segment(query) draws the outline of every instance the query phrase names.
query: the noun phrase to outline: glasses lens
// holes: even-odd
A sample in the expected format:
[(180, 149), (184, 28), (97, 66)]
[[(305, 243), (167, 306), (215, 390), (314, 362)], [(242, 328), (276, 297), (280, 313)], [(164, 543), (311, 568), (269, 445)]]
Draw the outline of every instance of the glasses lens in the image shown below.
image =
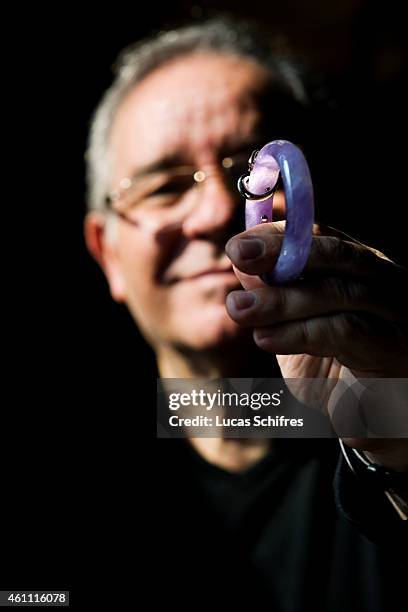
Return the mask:
[(119, 198), (113, 201), (112, 206), (115, 210), (137, 224), (146, 222), (158, 226), (174, 222), (180, 215), (180, 219), (196, 200), (185, 197), (190, 193), (199, 191), (200, 187), (206, 183), (206, 179), (221, 173), (232, 194), (236, 196), (237, 202), (240, 198), (237, 188), (237, 182), (241, 175), (248, 170), (248, 161), (253, 149), (222, 159), (217, 170), (200, 171), (204, 178), (197, 180), (197, 168), (190, 166), (181, 166), (164, 171), (148, 173), (133, 178), (129, 187), (123, 191)]
[(182, 168), (166, 172), (152, 173), (136, 179), (131, 186), (116, 203), (115, 208), (120, 212), (133, 220), (138, 220), (142, 217), (152, 215), (156, 216), (172, 208), (180, 202), (185, 195), (194, 184), (192, 169)]
[(232, 164), (229, 169), (227, 167), (227, 172), (230, 174), (231, 178), (238, 180), (239, 177), (244, 173), (248, 171), (248, 162), (250, 154), (248, 153), (244, 153), (237, 156), (231, 158)]

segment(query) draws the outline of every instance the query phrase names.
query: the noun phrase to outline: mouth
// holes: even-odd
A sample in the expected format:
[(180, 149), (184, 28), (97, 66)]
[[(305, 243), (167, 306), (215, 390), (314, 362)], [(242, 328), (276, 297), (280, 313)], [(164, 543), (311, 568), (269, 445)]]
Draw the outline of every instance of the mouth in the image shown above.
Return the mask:
[(200, 271), (189, 276), (185, 277), (179, 280), (186, 280), (190, 281), (213, 276), (217, 277), (226, 276), (235, 276), (233, 271), (232, 266), (225, 268), (212, 268)]
[(169, 285), (175, 285), (181, 283), (197, 282), (202, 280), (207, 279), (207, 282), (223, 281), (223, 282), (227, 281), (231, 282), (231, 279), (235, 279), (237, 278), (233, 270), (233, 267), (230, 260), (224, 257), (224, 261), (214, 262), (210, 262), (207, 267), (201, 266), (201, 268), (191, 266), (191, 269), (183, 273), (172, 274), (164, 281)]

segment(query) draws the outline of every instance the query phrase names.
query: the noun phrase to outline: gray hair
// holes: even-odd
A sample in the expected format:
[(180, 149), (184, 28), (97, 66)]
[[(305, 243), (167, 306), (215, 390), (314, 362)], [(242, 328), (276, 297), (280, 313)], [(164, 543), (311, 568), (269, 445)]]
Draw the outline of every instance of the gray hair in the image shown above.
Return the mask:
[(269, 70), (275, 81), (293, 100), (302, 104), (306, 103), (306, 93), (297, 68), (285, 55), (273, 48), (265, 35), (256, 27), (224, 17), (219, 17), (200, 24), (187, 26), (164, 32), (125, 48), (120, 55), (115, 65), (113, 82), (103, 96), (93, 115), (91, 122), (88, 148), (86, 153), (87, 173), (87, 197), (89, 210), (103, 210), (105, 206), (105, 199), (110, 190), (110, 171), (111, 163), (109, 145), (111, 127), (118, 108), (130, 89), (152, 71), (175, 57), (208, 50), (234, 55), (255, 61)]

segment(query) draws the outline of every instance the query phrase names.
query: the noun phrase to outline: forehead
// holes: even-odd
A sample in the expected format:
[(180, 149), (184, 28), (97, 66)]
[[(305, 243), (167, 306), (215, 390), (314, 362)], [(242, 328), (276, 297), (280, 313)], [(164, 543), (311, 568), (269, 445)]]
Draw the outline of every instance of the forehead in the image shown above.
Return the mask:
[(162, 157), (181, 152), (192, 161), (200, 164), (211, 160), (218, 149), (232, 147), (250, 139), (261, 118), (256, 99), (265, 87), (269, 76), (266, 70), (251, 61), (236, 57), (208, 52), (179, 58), (153, 71), (132, 89), (121, 104), (114, 121), (111, 133), (111, 146), (114, 164), (114, 178), (119, 179), (129, 172), (154, 162)]

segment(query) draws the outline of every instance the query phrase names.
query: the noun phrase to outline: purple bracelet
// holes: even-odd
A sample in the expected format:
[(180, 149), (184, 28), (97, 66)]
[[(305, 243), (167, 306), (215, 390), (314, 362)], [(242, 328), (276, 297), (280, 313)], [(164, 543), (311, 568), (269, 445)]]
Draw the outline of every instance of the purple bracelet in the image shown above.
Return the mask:
[(314, 205), (313, 188), (309, 168), (304, 155), (298, 147), (288, 141), (276, 140), (266, 144), (262, 149), (253, 152), (249, 161), (249, 172), (240, 177), (238, 184), (239, 191), (246, 198), (245, 221), (246, 230), (258, 224), (272, 222), (273, 197), (280, 175), (283, 182), (286, 205), (286, 227), (280, 254), (273, 270), (260, 276), (266, 284), (282, 284), (297, 279), (303, 271), (309, 256), (312, 240), (312, 231), (314, 219)]

